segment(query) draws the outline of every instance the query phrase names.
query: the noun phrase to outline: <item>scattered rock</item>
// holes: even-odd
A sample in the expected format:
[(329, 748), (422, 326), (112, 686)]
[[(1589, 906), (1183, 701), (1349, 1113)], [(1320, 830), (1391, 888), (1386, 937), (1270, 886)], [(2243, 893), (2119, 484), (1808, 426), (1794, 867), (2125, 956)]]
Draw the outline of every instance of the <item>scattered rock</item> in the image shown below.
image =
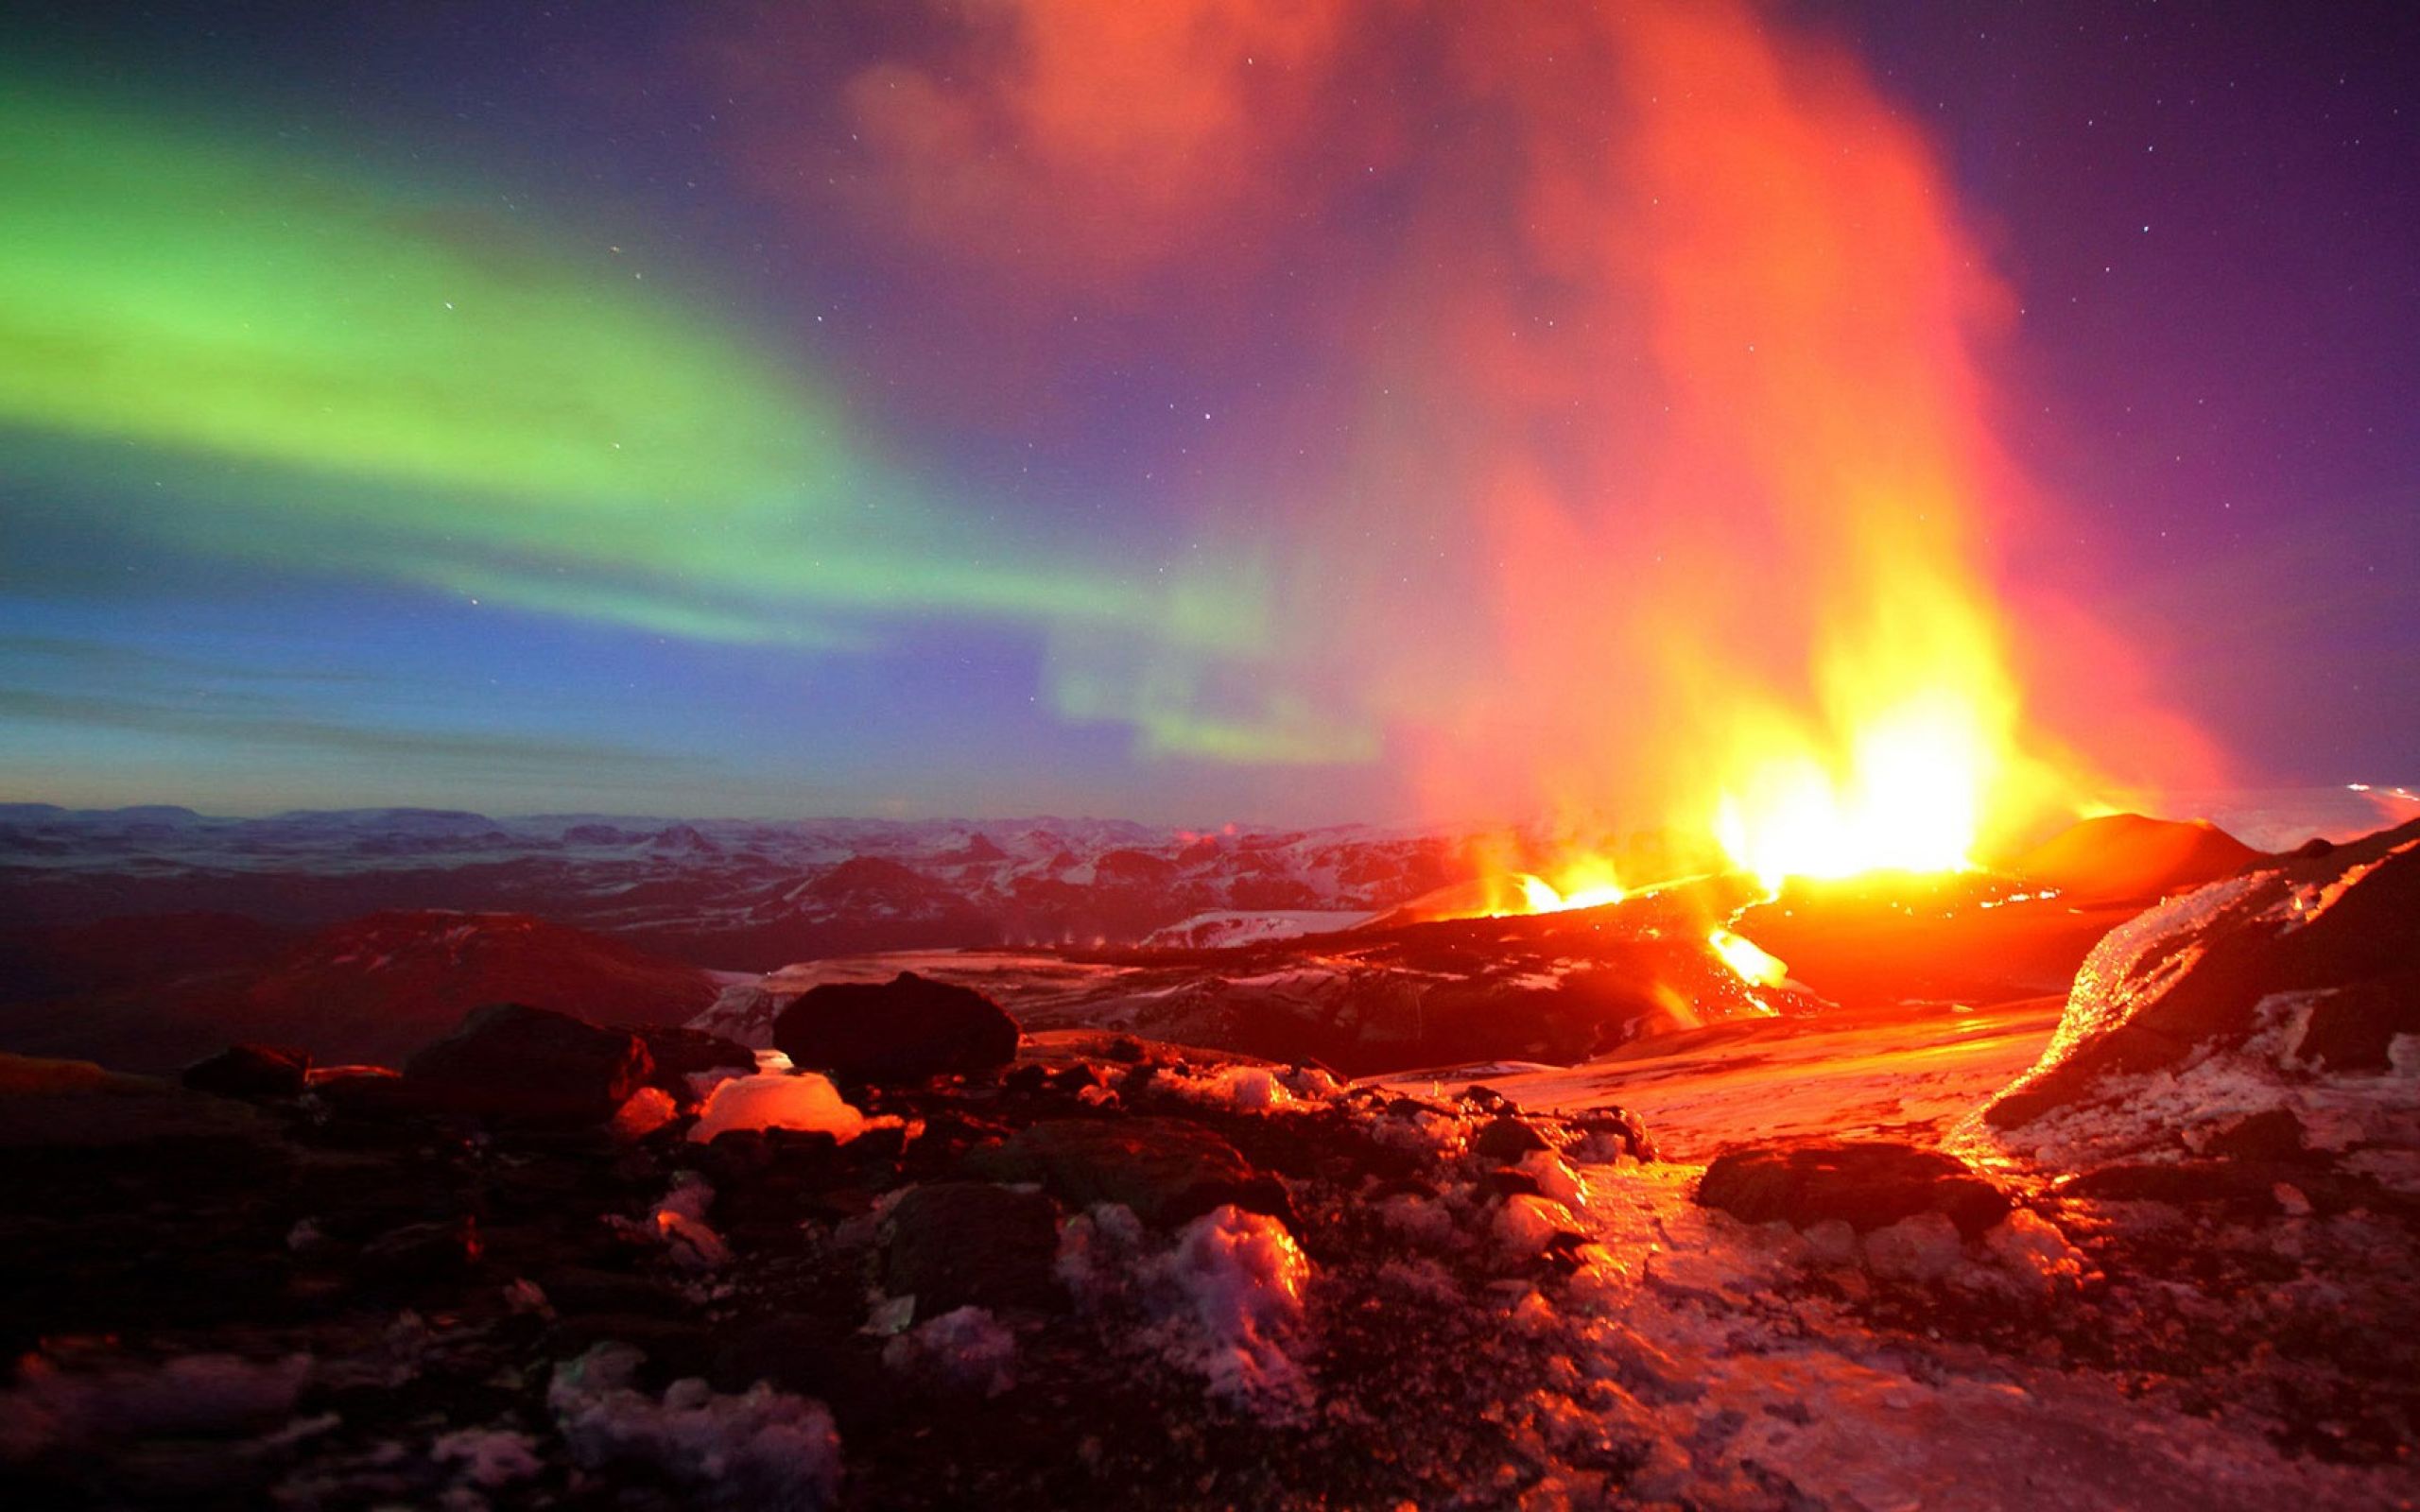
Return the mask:
[(2305, 1159), (2307, 1151), (2304, 1127), (2295, 1113), (2289, 1108), (2277, 1108), (2255, 1113), (2219, 1130), (2204, 1143), (2204, 1153), (2215, 1157), (2260, 1161), (2288, 1161)]
[(1708, 1164), (1696, 1199), (1751, 1224), (1783, 1220), (1802, 1229), (1832, 1219), (1842, 1222), (1866, 1234), (1923, 1213), (1941, 1213), (1970, 1240), (1987, 1230), (2011, 1210), (2007, 1195), (1950, 1155), (1898, 1143), (1807, 1141), (1728, 1150)]
[(288, 1047), (240, 1043), (186, 1068), (180, 1080), (190, 1090), (238, 1098), (287, 1098), (301, 1095), (307, 1084), (312, 1059), (307, 1051)]
[(1596, 1160), (1612, 1160), (1618, 1154), (1639, 1161), (1652, 1161), (1658, 1159), (1657, 1147), (1643, 1119), (1634, 1111), (1614, 1106), (1583, 1110), (1571, 1116), (1567, 1122), (1581, 1142), (1583, 1155)]
[(661, 1087), (651, 1085), (643, 1088), (624, 1103), (611, 1121), (611, 1131), (617, 1140), (627, 1143), (642, 1140), (675, 1122), (679, 1115), (674, 1097)]
[(677, 1025), (640, 1025), (634, 1031), (648, 1049), (653, 1064), (650, 1079), (653, 1085), (680, 1098), (691, 1095), (687, 1076), (715, 1070), (733, 1069), (743, 1073), (755, 1070), (755, 1052), (743, 1044), (701, 1029)]
[(515, 1004), (497, 1004), (473, 1010), (453, 1035), (428, 1045), (406, 1061), (403, 1077), (412, 1090), (451, 1109), (520, 1123), (579, 1125), (606, 1122), (647, 1081), (653, 1063), (644, 1043), (631, 1031), (601, 1027), (559, 1012)]
[(1501, 1195), (1535, 1195), (1543, 1194), (1539, 1179), (1529, 1173), (1511, 1167), (1500, 1167), (1488, 1171), (1483, 1179), (1488, 1189)]
[(364, 1279), (376, 1284), (407, 1287), (456, 1280), (469, 1273), (477, 1263), (484, 1250), (475, 1222), (467, 1216), (449, 1221), (406, 1225), (381, 1235), (361, 1248), (356, 1263)]
[(1474, 1140), (1472, 1149), (1483, 1158), (1511, 1163), (1518, 1162), (1529, 1151), (1550, 1149), (1549, 1142), (1527, 1122), (1513, 1116), (1499, 1116), (1484, 1126)]
[(959, 1181), (920, 1186), (907, 1193), (890, 1211), (885, 1275), (888, 1292), (916, 1297), (918, 1317), (930, 1317), (963, 1307), (1051, 1309), (1064, 1305), (1064, 1296), (1052, 1271), (1058, 1243), (1056, 1209), (1048, 1197), (984, 1182)]
[(374, 1122), (430, 1109), (430, 1100), (416, 1085), (407, 1085), (398, 1073), (384, 1067), (348, 1066), (315, 1069), (309, 1078), (308, 1091), (323, 1102), (331, 1115), (342, 1120)]
[(675, 1316), (684, 1310), (685, 1304), (666, 1284), (654, 1279), (581, 1265), (567, 1265), (544, 1273), (542, 1283), (544, 1294), (560, 1314), (567, 1316), (593, 1314), (659, 1316)]
[(773, 1027), (773, 1043), (799, 1066), (827, 1071), (846, 1081), (920, 1081), (942, 1074), (988, 1071), (1006, 1065), (1015, 1057), (1020, 1037), (1017, 1023), (990, 999), (973, 989), (902, 972), (889, 984), (828, 983), (812, 988), (782, 1011)]
[(821, 1398), (829, 1402), (844, 1436), (890, 1425), (902, 1407), (897, 1381), (882, 1363), (880, 1347), (860, 1339), (835, 1339), (812, 1321), (772, 1314), (717, 1331), (718, 1345), (709, 1363), (708, 1379), (719, 1391), (739, 1392), (765, 1382), (781, 1390)]
[(2420, 971), (2342, 986), (2312, 1005), (2307, 1028), (2293, 1049), (2296, 1058), (2332, 1072), (2383, 1072), (2393, 1068), (2394, 1040), (2400, 1036), (2420, 1036)]
[(1201, 1125), (1168, 1118), (1131, 1118), (1119, 1120), (1052, 1120), (1033, 1124), (998, 1146), (976, 1152), (967, 1164), (977, 1173), (1002, 1181), (1037, 1181), (1073, 1208), (1114, 1202), (1129, 1208), (1148, 1225), (1168, 1228), (1226, 1204), (1294, 1223), (1293, 1206), (1281, 1181), (1255, 1171), (1231, 1143)]
[(1881, 1227), (1864, 1236), (1864, 1252), (1869, 1268), (1876, 1276), (1887, 1280), (1935, 1282), (1945, 1279), (1963, 1259), (1961, 1230), (1945, 1213), (1927, 1211)]
[(2357, 1209), (2420, 1219), (2420, 1199), (2390, 1190), (2368, 1177), (2331, 1171), (2304, 1162), (2235, 1158), (2152, 1163), (2117, 1163), (2087, 1172), (2064, 1184), (2061, 1195), (2108, 1200), (2162, 1202), (2181, 1206), (2208, 1205), (2243, 1218), (2273, 1217), (2299, 1210), (2331, 1216)]

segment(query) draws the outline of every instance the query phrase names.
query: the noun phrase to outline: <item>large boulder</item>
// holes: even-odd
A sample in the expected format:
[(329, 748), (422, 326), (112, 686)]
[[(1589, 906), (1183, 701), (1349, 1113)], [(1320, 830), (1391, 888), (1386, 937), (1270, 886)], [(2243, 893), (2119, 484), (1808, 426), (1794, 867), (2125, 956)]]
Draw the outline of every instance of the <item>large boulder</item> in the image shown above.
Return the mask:
[(517, 1004), (497, 1004), (472, 1010), (453, 1035), (424, 1047), (406, 1063), (402, 1078), (410, 1091), (430, 1106), (517, 1123), (547, 1125), (586, 1125), (605, 1122), (648, 1080), (653, 1065), (644, 1042), (631, 1031), (599, 1026), (563, 1013)]
[(1065, 1300), (1053, 1271), (1058, 1244), (1055, 1206), (1047, 1196), (983, 1182), (959, 1181), (919, 1186), (904, 1195), (890, 1212), (885, 1284), (892, 1295), (914, 1295), (919, 1316), (933, 1316), (967, 1306), (1053, 1309)]
[(247, 1043), (234, 1045), (186, 1068), (180, 1080), (190, 1090), (238, 1098), (285, 1098), (301, 1096), (307, 1084), (313, 1059), (307, 1051), (287, 1047)]
[(843, 1080), (873, 1082), (920, 1081), (942, 1074), (985, 1071), (1005, 1065), (1016, 1056), (1020, 1036), (1016, 1022), (989, 998), (970, 988), (903, 972), (888, 984), (835, 983), (816, 986), (782, 1010), (773, 1026), (773, 1044), (799, 1066), (825, 1071)]
[(2292, 1112), (2337, 1148), (2379, 1142), (2409, 1148), (2412, 1099), (2408, 1077), (2382, 1074), (2420, 1059), (2420, 822), (2213, 884), (2155, 907), (2108, 935), (2079, 971), (2060, 1028), (2040, 1062), (1984, 1110), (1983, 1130), (2039, 1156), (2080, 1160), (2204, 1146), (2253, 1115), (2276, 1108)]
[(2005, 1194), (1953, 1156), (1894, 1142), (1812, 1140), (1724, 1151), (1708, 1165), (1697, 1194), (1698, 1202), (1754, 1224), (1782, 1220), (1803, 1228), (1828, 1221), (1843, 1222), (1860, 1234), (1931, 1212), (1948, 1218), (1967, 1239), (1980, 1235), (2006, 1215), (2013, 1205)]
[(1254, 1169), (1234, 1146), (1210, 1128), (1183, 1120), (1147, 1117), (1117, 1120), (1047, 1120), (1031, 1125), (999, 1145), (976, 1152), (967, 1161), (973, 1170), (994, 1180), (1038, 1182), (1073, 1208), (1112, 1202), (1129, 1208), (1148, 1226), (1174, 1227), (1228, 1203), (1293, 1224), (1294, 1211), (1284, 1183)]
[(640, 1025), (634, 1030), (648, 1051), (653, 1064), (651, 1078), (653, 1085), (684, 1097), (690, 1091), (685, 1078), (693, 1074), (720, 1070), (752, 1072), (756, 1067), (755, 1053), (746, 1045), (702, 1029), (678, 1025)]

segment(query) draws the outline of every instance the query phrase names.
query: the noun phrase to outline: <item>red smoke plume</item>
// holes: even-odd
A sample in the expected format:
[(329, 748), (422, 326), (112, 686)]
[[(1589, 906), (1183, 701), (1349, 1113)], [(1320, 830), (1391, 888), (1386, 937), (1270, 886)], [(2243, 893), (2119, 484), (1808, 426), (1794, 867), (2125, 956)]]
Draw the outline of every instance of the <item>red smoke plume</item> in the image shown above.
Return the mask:
[[(756, 124), (769, 185), (952, 276), (966, 333), (1045, 376), (1063, 361), (1052, 323), (1116, 301), (1171, 313), (1149, 327), (1156, 362), (1232, 342), (1236, 326), (1300, 345), (1317, 389), (1270, 398), (1207, 471), (1199, 530), (1255, 568), (1271, 634), (1243, 669), (1271, 701), (1344, 701), (1337, 716), (1382, 731), (1426, 809), (1441, 816), (1551, 811), (1579, 825), (1668, 826), (1768, 871), (1954, 859), (2073, 811), (2124, 777), (2207, 781), (2207, 751), (2142, 698), (2124, 657), (2075, 607), (2005, 576), (2009, 543), (2064, 530), (2004, 449), (1988, 364), (2014, 303), (1965, 226), (1933, 151), (1846, 54), (1743, 4), (1154, 3), (1006, 0), (945, 8), (945, 25), (815, 91), (793, 90), (821, 42), (777, 21), (742, 47), (741, 109)], [(1186, 679), (1157, 664), (1163, 683), (1234, 688), (1236, 668)]]

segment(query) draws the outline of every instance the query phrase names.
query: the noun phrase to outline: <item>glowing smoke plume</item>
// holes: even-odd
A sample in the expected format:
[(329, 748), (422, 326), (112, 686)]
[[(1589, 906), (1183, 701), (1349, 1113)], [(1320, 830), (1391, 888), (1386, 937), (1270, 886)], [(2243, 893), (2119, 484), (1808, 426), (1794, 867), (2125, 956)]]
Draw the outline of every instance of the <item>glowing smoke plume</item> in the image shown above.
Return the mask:
[[(1985, 359), (2010, 310), (1927, 145), (1841, 54), (1738, 4), (1286, 4), (1273, 0), (988, 0), (902, 22), (892, 8), (714, 9), (683, 24), (729, 116), (734, 171), (823, 259), (905, 290), (841, 365), (804, 369), (762, 333), (626, 276), (620, 252), (557, 232), (466, 231), (379, 171), (340, 178), (253, 137), (211, 141), (145, 114), (31, 93), (4, 117), (19, 226), (0, 299), (0, 413), (23, 472), (106, 452), (129, 478), (199, 458), (172, 510), (129, 528), (691, 639), (785, 643), (841, 656), (939, 622), (1007, 627), (1039, 646), (1047, 703), (1067, 720), (1127, 725), (1144, 761), (1370, 765), (1374, 809), (1397, 788), (1436, 819), (1548, 815), (1567, 827), (1563, 855), (1505, 857), (1564, 904), (1677, 872), (1720, 849), (1761, 874), (1951, 864), (2071, 806), (2111, 772), (2192, 762), (2083, 615), (2010, 578), (2005, 557), (2049, 515), (1999, 446)], [(1134, 375), (1230, 401), (1136, 499), (1095, 500), (1099, 525), (1038, 521), (884, 444), (922, 423), (1039, 434)]]
[[(2132, 700), (2102, 699), (2104, 742), (2089, 764), (2026, 707), (2024, 675), (2113, 691), (2123, 664), (2055, 605), (2024, 603), (1999, 579), (1995, 546), (2045, 511), (1996, 443), (1983, 358), (2011, 305), (1962, 221), (1931, 151), (1842, 54), (1784, 32), (1743, 5), (1288, 8), (1219, 0), (1123, 11), (1115, 26), (1082, 26), (1079, 8), (1041, 1), (981, 9), (949, 56), (861, 72), (846, 96), (893, 194), (874, 197), (886, 226), (1052, 307), (1034, 265), (1081, 269), (1094, 301), (1103, 284), (1182, 301), (1187, 279), (1265, 289), (1242, 268), (1326, 267), (1316, 295), (1288, 306), (1299, 340), (1338, 351), (1357, 372), (1357, 410), (1284, 479), (1287, 502), (1230, 528), (1270, 563), (1290, 665), (1256, 672), (1309, 682), (1408, 752), (1431, 813), (1549, 812), (1586, 824), (1662, 822), (1768, 874), (1944, 865), (2073, 807), (2103, 767), (2139, 759)], [(1063, 642), (1059, 675), (1079, 687), (1187, 689), (1216, 673), (1181, 658), (1104, 673), (1100, 646)], [(2011, 644), (2036, 615), (2079, 645), (2073, 662)], [(1397, 199), (1375, 223), (1351, 207), (1374, 194)], [(1279, 418), (1260, 444), (1294, 440)]]

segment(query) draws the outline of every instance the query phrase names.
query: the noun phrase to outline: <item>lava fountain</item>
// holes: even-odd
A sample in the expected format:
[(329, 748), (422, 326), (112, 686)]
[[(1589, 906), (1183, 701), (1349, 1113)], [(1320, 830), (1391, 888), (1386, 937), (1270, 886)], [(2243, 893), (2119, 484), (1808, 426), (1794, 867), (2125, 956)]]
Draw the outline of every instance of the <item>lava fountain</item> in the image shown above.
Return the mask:
[[(1490, 374), (1493, 386), (1458, 389), (1460, 450), (1495, 563), (1492, 683), (1460, 729), (1519, 738), (1434, 747), (1441, 786), (1465, 811), (1474, 788), (1514, 786), (1531, 810), (1573, 816), (1558, 859), (1532, 863), (1519, 891), (1530, 909), (1572, 907), (1577, 873), (1604, 887), (1720, 868), (1748, 872), (1774, 890), (1788, 878), (1946, 871), (2079, 814), (2127, 759), (2053, 727), (2028, 688), (2117, 689), (2122, 659), (2090, 637), (2061, 644), (2035, 626), (2069, 623), (2010, 561), (2012, 541), (2055, 527), (2056, 507), (2031, 488), (2003, 444), (1989, 364), (2014, 305), (1962, 216), (1929, 144), (1874, 89), (1853, 60), (1741, 6), (1527, 8), (1490, 51), (1523, 146), (1526, 215), (1495, 264), (1552, 275), (1551, 318), (1509, 336), (1500, 295), (1467, 295), (1452, 370)], [(1658, 825), (1674, 837), (1671, 869), (1643, 872), (1587, 835), (1625, 805), (1631, 826)], [(2114, 690), (2098, 706), (2127, 723)]]

